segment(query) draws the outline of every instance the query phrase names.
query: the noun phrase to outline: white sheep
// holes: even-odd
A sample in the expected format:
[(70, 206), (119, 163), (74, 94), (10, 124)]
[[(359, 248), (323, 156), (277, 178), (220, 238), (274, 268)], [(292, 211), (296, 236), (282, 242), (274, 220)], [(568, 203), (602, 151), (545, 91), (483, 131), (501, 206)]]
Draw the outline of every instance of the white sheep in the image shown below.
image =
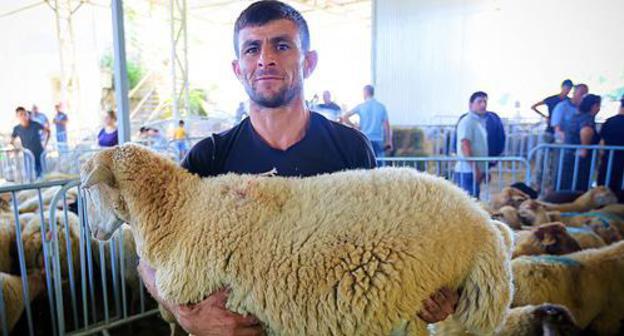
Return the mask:
[(600, 335), (619, 335), (620, 323), (624, 318), (624, 242), (619, 242), (602, 248), (585, 250), (563, 256), (542, 256), (520, 257), (513, 260), (512, 265), (514, 277), (514, 297), (512, 306), (522, 306), (547, 302), (563, 305), (568, 308), (581, 328), (588, 328)]
[[(6, 314), (7, 328), (9, 332), (13, 329), (19, 320), (25, 308), (25, 304), (23, 296), (23, 288), (22, 277), (0, 272), (0, 277), (1, 289), (3, 292), (3, 296), (4, 302), (0, 302), (0, 305), (4, 304)], [(28, 275), (28, 286), (29, 298), (31, 302), (44, 290), (45, 286), (44, 278), (41, 271), (35, 270)], [(3, 330), (3, 321), (0, 317), (0, 331)]]
[(383, 335), (402, 331), (409, 335), (426, 335), (426, 323), (416, 317), (424, 300), (441, 287), (463, 288), (454, 318), (471, 332), (488, 334), (502, 323), (512, 292), (509, 264), (511, 233), (503, 223), (495, 225), (486, 212), (463, 191), (443, 179), (408, 169), (389, 169), (351, 171), (302, 179), (228, 174), (224, 176), (202, 179), (149, 150), (137, 145), (125, 145), (98, 153), (81, 167), (83, 186), (88, 189), (91, 232), (99, 239), (108, 239), (123, 222), (130, 223), (141, 259), (156, 269), (156, 287), (164, 299), (174, 304), (196, 303), (217, 289), (227, 286), (232, 290), (226, 307), (235, 312), (255, 315), (265, 324), (268, 332), (275, 335)]

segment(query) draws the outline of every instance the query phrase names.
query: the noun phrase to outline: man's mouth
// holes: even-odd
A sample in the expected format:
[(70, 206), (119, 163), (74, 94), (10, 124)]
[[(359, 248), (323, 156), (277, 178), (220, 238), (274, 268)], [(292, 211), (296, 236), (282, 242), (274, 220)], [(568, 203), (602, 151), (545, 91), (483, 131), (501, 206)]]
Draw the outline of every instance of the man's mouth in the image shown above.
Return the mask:
[(277, 76), (259, 76), (261, 77), (256, 77), (254, 81), (258, 82), (261, 81), (274, 81), (283, 80), (283, 77)]

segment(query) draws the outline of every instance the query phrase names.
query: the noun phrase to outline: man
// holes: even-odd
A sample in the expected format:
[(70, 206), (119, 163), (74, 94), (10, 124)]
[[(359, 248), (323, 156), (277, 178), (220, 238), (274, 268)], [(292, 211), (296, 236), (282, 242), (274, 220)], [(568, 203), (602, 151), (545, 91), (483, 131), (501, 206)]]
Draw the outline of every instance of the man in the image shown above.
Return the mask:
[[(505, 129), (501, 119), (500, 118), (497, 113), (489, 111), (485, 111), (485, 127), (487, 135), (488, 151), (488, 157), (494, 157), (501, 156), (505, 149), (506, 140)], [(468, 116), (468, 112), (459, 117), (458, 124), (464, 117)], [(491, 161), (490, 165), (495, 165), (495, 163)]]
[[(308, 27), (301, 14), (289, 6), (277, 1), (261, 1), (253, 4), (243, 11), (235, 24), (234, 45), (237, 58), (233, 63), (234, 73), (245, 89), (250, 99), (249, 117), (230, 130), (203, 140), (193, 147), (182, 163), (183, 167), (200, 176), (212, 176), (229, 172), (257, 174), (274, 170), (280, 176), (309, 176), (357, 168), (374, 168), (375, 161), (369, 144), (364, 136), (356, 130), (330, 121), (319, 115), (308, 111), (304, 101), (303, 81), (310, 76), (317, 63), (317, 53), (310, 50)], [(262, 328), (254, 317), (243, 317), (228, 311), (225, 307), (228, 294), (226, 289), (219, 290), (192, 307), (171, 305), (161, 301), (154, 287), (154, 270), (141, 262), (139, 269), (150, 293), (174, 314), (182, 327), (192, 335), (261, 335)], [(425, 310), (418, 315), (430, 323), (440, 321), (453, 312), (458, 294), (444, 288), (424, 303)]]
[(331, 93), (328, 91), (323, 91), (323, 103), (316, 105), (317, 112), (330, 116), (330, 120), (337, 121), (340, 115), (341, 109), (336, 103), (332, 101)]
[[(36, 122), (32, 122), (28, 117), (26, 110), (22, 107), (16, 107), (16, 114), (19, 124), (14, 127), (10, 143), (11, 145), (15, 145), (15, 140), (19, 137), (23, 147), (31, 151), (34, 156), (36, 177), (40, 177), (42, 172), (40, 157), (47, 143), (47, 139), (49, 138), (49, 130)], [(42, 145), (40, 133), (43, 133), (46, 142)]]
[(40, 132), (40, 136), (41, 142), (46, 143), (46, 145), (49, 139), (45, 137), (49, 136), (49, 122), (47, 116), (43, 113), (39, 112), (37, 105), (33, 105), (31, 109), (32, 109), (32, 113), (30, 115), (30, 119), (35, 122), (39, 124), (44, 128), (42, 129), (48, 130), (47, 136), (45, 136), (46, 133), (42, 132)]
[[(472, 94), (469, 100), (469, 111), (467, 115), (460, 120), (457, 126), (457, 132), (456, 139), (458, 151), (457, 155), (461, 159), (468, 159), (471, 157), (487, 157), (489, 153), (486, 124), (487, 93), (479, 91)], [(487, 171), (486, 163), (479, 163), (459, 160), (456, 164), (455, 171), (455, 180), (458, 185), (472, 196), (478, 198), (480, 194), (480, 185)]]
[[(552, 115), (557, 104), (565, 100), (569, 100), (568, 95), (571, 90), (573, 86), (573, 82), (569, 79), (567, 79), (562, 82), (561, 86), (561, 90), (558, 94), (550, 96), (541, 101), (534, 104), (531, 109), (541, 116), (546, 119), (547, 123), (547, 128), (546, 130), (547, 134), (551, 135), (554, 133), (554, 129), (551, 125)], [(546, 115), (537, 109), (538, 107), (543, 105), (547, 105), (548, 115)], [(550, 139), (546, 139), (547, 142), (552, 142), (552, 138), (548, 138)]]
[(588, 92), (588, 86), (585, 84), (579, 84), (574, 87), (573, 95), (571, 99), (564, 100), (557, 104), (552, 114), (551, 125), (554, 129), (556, 142), (560, 143), (564, 143), (564, 131), (565, 125), (575, 114), (583, 98)]
[(387, 112), (385, 106), (377, 101), (374, 97), (374, 87), (370, 85), (366, 85), (363, 91), (365, 102), (357, 106), (352, 110), (343, 116), (343, 121), (351, 126), (356, 126), (350, 122), (349, 118), (353, 115), (357, 114), (360, 118), (359, 129), (365, 134), (372, 144), (376, 158), (383, 158), (385, 149), (392, 150), (392, 135)]
[(61, 105), (60, 103), (55, 105), (56, 114), (53, 120), (56, 130), (56, 135), (57, 145), (60, 147), (65, 147), (67, 143), (67, 134), (66, 127), (68, 120), (66, 113), (62, 112)]

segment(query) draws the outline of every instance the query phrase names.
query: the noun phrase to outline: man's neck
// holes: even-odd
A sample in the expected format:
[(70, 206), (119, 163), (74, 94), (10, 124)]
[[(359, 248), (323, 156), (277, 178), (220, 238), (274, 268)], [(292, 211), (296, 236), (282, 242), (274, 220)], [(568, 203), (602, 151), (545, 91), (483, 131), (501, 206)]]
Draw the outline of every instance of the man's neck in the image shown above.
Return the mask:
[(267, 144), (274, 149), (285, 150), (298, 142), (305, 136), (310, 116), (310, 114), (305, 107), (303, 100), (294, 99), (292, 103), (286, 106), (275, 108), (267, 108), (259, 106), (252, 102), (249, 116), (252, 125), (254, 129)]

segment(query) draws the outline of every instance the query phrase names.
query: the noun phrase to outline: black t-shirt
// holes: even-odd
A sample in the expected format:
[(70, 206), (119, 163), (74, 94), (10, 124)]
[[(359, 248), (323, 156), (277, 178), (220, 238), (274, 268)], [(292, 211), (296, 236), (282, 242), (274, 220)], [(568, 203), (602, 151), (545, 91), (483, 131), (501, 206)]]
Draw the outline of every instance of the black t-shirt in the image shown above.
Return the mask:
[(350, 169), (367, 169), (376, 167), (375, 158), (370, 143), (364, 135), (357, 130), (328, 120), (319, 114), (311, 112), (309, 125), (305, 135), (300, 141), (284, 151), (272, 148), (259, 136), (253, 128), (249, 118), (245, 119), (235, 127), (220, 134), (216, 134), (201, 141), (194, 146), (184, 159), (181, 165), (189, 171), (203, 177), (214, 176), (230, 172), (242, 174), (257, 174), (266, 173), (275, 169), (278, 176), (291, 176), (304, 177)]
[(600, 134), (602, 139), (604, 139), (605, 145), (612, 146), (624, 146), (624, 115), (619, 114), (612, 117), (608, 118), (601, 128)]
[(557, 104), (558, 104), (564, 100), (570, 99), (566, 97), (562, 100), (559, 95), (554, 95), (548, 97), (544, 99), (544, 102), (548, 109), (548, 118), (549, 116), (548, 128), (547, 130), (551, 132), (555, 132), (550, 123), (550, 122), (552, 118), (552, 114)]
[(14, 127), (12, 135), (13, 138), (19, 137), (21, 141), (23, 147), (29, 149), (36, 157), (43, 152), (43, 147), (41, 141), (40, 133), (43, 129), (43, 126), (36, 122), (30, 121), (28, 127), (23, 127), (22, 125), (18, 125)]

